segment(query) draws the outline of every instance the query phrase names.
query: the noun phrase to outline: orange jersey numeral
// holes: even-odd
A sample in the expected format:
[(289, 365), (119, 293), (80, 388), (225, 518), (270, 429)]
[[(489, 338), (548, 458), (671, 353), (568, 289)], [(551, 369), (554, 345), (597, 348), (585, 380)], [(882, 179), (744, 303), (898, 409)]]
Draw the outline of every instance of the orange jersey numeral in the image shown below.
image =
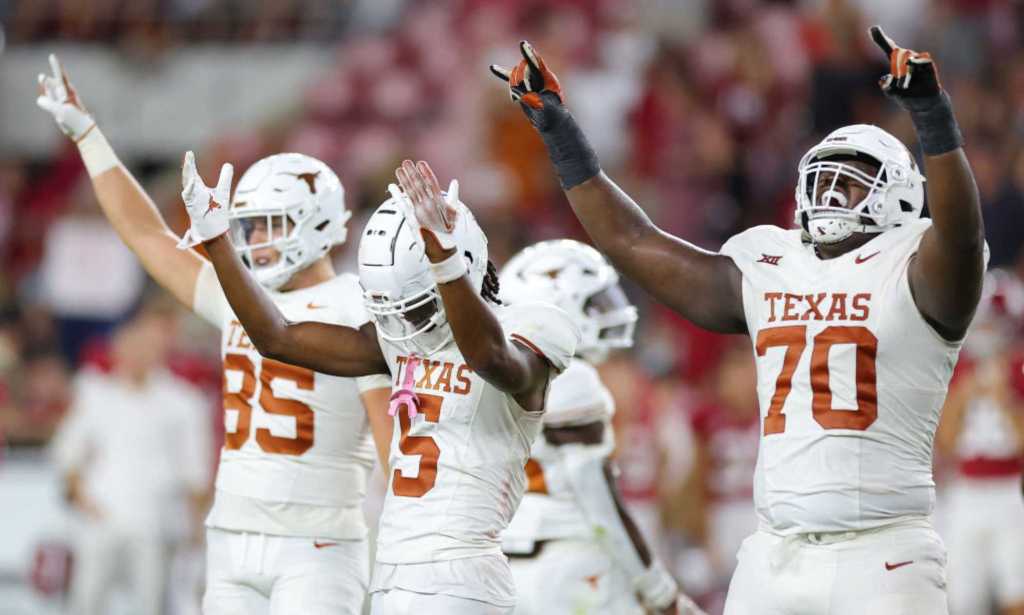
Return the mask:
[(539, 462), (530, 457), (525, 465), (525, 471), (527, 479), (527, 487), (526, 492), (531, 493), (548, 494), (548, 490), (544, 473), (543, 468)]
[[(406, 412), (399, 411), (398, 415), (400, 423), (401, 433), (399, 448), (404, 455), (420, 455), (418, 474), (416, 478), (405, 478), (397, 468), (393, 473), (392, 489), (395, 496), (422, 497), (436, 485), (437, 465), (440, 454), (440, 450), (435, 440), (429, 436), (410, 436), (411, 420)], [(427, 422), (438, 423), (444, 398), (438, 395), (416, 393), (419, 401), (418, 409)]]
[[(876, 371), (877, 337), (866, 328), (859, 326), (829, 326), (814, 337), (810, 366), (810, 380), (812, 392), (812, 411), (814, 419), (825, 429), (841, 429), (866, 430), (877, 418), (877, 375)], [(758, 356), (763, 356), (769, 347), (786, 346), (786, 352), (764, 423), (764, 436), (785, 432), (786, 417), (782, 410), (791, 389), (793, 373), (806, 346), (806, 326), (788, 326), (760, 330), (757, 337), (756, 350)], [(857, 409), (852, 411), (833, 409), (828, 360), (830, 350), (834, 344), (852, 344), (856, 346), (856, 385)]]
[[(314, 412), (308, 405), (296, 400), (274, 397), (272, 384), (276, 380), (292, 381), (299, 390), (313, 390), (315, 377), (314, 371), (267, 359), (263, 359), (259, 376), (262, 388), (259, 398), (260, 405), (266, 413), (295, 417), (296, 434), (294, 438), (275, 436), (266, 426), (256, 429), (256, 442), (264, 452), (276, 454), (302, 455), (314, 444)], [(251, 359), (242, 354), (226, 354), (224, 360), (225, 371), (241, 372), (242, 382), (238, 391), (228, 391), (225, 372), (224, 401), (225, 411), (237, 411), (236, 429), (225, 434), (225, 448), (229, 450), (239, 450), (249, 438), (251, 430), (252, 403), (257, 380), (255, 367)]]

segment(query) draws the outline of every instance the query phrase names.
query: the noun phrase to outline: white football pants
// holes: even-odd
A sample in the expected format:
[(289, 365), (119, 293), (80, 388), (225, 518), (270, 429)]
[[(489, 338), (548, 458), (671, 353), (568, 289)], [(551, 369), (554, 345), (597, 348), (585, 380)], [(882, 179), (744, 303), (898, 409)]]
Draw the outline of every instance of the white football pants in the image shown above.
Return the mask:
[(516, 615), (641, 615), (645, 612), (635, 597), (630, 581), (621, 569), (616, 566), (606, 551), (593, 541), (573, 540), (553, 540), (545, 543), (535, 557), (511, 557), (510, 562), (517, 590)]
[(369, 568), (368, 541), (288, 537), (236, 532), (207, 528), (207, 584), (203, 602), (203, 615), (361, 615), (368, 588)]
[(724, 615), (863, 615), (869, 613), (891, 615), (944, 615), (948, 613), (946, 594), (946, 553), (942, 542), (928, 520), (920, 519), (859, 532), (803, 534), (785, 537), (758, 530), (743, 542), (738, 555), (738, 564), (729, 588)]

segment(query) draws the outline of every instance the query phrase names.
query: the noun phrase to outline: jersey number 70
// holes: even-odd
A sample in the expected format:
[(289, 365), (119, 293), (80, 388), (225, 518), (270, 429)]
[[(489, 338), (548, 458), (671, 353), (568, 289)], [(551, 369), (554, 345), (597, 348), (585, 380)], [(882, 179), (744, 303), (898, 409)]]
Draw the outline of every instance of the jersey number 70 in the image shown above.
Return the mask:
[[(863, 326), (828, 326), (813, 338), (810, 366), (810, 381), (812, 392), (812, 411), (814, 420), (825, 429), (865, 430), (877, 419), (877, 390), (876, 369), (877, 337)], [(783, 363), (764, 423), (764, 436), (785, 432), (786, 416), (782, 411), (791, 389), (793, 375), (807, 344), (805, 326), (786, 326), (763, 329), (758, 332), (756, 350), (758, 356), (764, 356), (768, 347), (786, 347)], [(829, 366), (829, 352), (834, 344), (850, 344), (856, 346), (856, 410), (833, 410)]]

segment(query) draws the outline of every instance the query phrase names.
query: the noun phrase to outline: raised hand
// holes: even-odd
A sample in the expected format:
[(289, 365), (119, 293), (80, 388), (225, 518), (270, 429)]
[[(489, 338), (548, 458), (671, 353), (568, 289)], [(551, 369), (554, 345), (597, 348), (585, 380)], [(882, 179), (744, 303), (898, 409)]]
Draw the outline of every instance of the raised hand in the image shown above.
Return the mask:
[(871, 38), (887, 56), (890, 62), (890, 72), (878, 80), (883, 93), (909, 112), (916, 129), (925, 156), (939, 155), (959, 148), (964, 141), (955, 120), (948, 95), (942, 89), (936, 66), (929, 53), (918, 52), (900, 47), (882, 31), (880, 26), (875, 25), (868, 30)]
[(55, 54), (49, 54), (49, 62), (52, 74), (48, 76), (42, 73), (38, 74), (38, 87), (39, 95), (36, 101), (37, 106), (51, 114), (62, 131), (75, 142), (81, 141), (95, 126), (95, 121), (82, 104), (66, 73)]
[(879, 82), (881, 89), (889, 96), (908, 109), (908, 100), (913, 99), (927, 100), (937, 98), (942, 90), (936, 66), (929, 53), (916, 51), (900, 47), (884, 33), (880, 26), (874, 25), (869, 30), (871, 38), (888, 57), (890, 64), (890, 72), (882, 77)]
[(435, 174), (425, 160), (414, 164), (411, 160), (405, 160), (395, 173), (401, 189), (399, 194), (393, 184), (389, 187), (398, 202), (407, 208), (407, 217), (418, 225), (426, 246), (427, 257), (433, 262), (443, 260), (448, 256), (447, 252), (457, 247), (453, 232), (458, 214), (458, 180), (452, 180), (446, 193), (442, 192)]
[(513, 69), (507, 69), (497, 65), (491, 65), (490, 70), (494, 75), (508, 83), (510, 96), (513, 101), (520, 102), (525, 113), (536, 128), (543, 132), (555, 127), (568, 113), (564, 106), (565, 98), (558, 80), (554, 73), (548, 69), (543, 59), (536, 51), (529, 42), (524, 40), (520, 42), (520, 50), (523, 58)]
[(562, 187), (567, 191), (600, 173), (600, 164), (594, 151), (564, 104), (565, 98), (557, 78), (529, 42), (520, 41), (520, 51), (523, 58), (511, 71), (494, 64), (489, 67), (493, 74), (507, 83), (512, 100), (518, 102), (531, 123), (540, 133)]
[(215, 238), (229, 230), (228, 209), (233, 171), (233, 167), (229, 162), (223, 165), (216, 186), (211, 189), (205, 185), (196, 167), (194, 153), (188, 150), (184, 158), (182, 172), (182, 196), (191, 225), (178, 244), (178, 249), (186, 249)]

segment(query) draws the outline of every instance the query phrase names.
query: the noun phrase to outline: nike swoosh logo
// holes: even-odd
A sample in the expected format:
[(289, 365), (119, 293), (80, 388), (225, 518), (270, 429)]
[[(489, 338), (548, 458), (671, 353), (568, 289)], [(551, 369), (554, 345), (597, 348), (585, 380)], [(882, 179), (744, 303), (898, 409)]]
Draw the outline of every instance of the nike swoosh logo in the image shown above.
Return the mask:
[(885, 567), (887, 571), (891, 571), (896, 569), (913, 563), (913, 559), (909, 561), (907, 561), (894, 564), (890, 564), (887, 562), (885, 562)]
[(320, 305), (314, 304), (312, 301), (307, 304), (307, 309), (321, 309), (327, 307), (324, 305)]
[(339, 544), (336, 542), (324, 542), (314, 541), (314, 547), (317, 549), (321, 549), (327, 547), (336, 546)]
[(867, 261), (876, 256), (881, 252), (877, 251), (865, 257), (858, 255), (855, 259), (855, 264), (860, 264)]

